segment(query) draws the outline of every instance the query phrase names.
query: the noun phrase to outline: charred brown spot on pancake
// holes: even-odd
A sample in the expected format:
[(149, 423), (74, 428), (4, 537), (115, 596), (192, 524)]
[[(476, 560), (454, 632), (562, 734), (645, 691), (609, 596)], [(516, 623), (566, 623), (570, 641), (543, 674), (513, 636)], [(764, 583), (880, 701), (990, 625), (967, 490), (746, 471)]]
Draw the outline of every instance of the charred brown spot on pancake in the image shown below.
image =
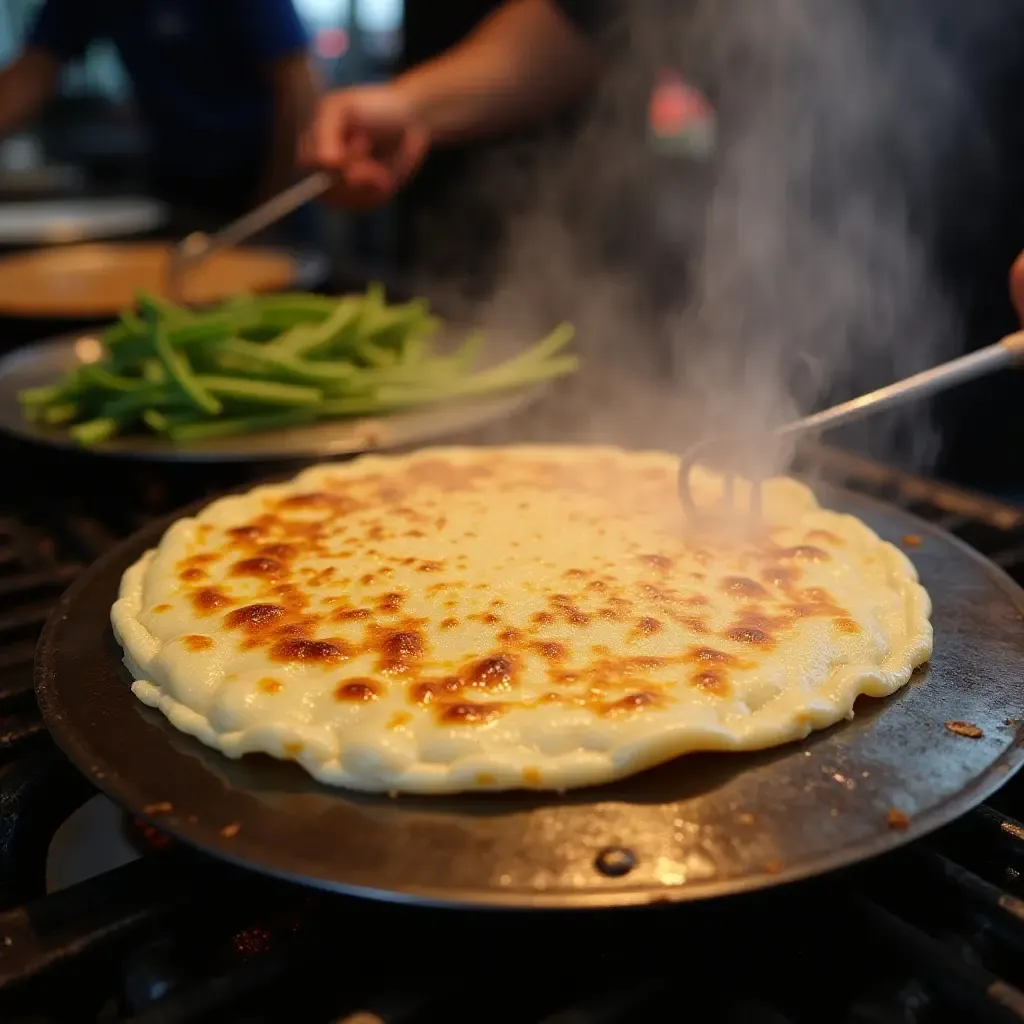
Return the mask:
[(663, 625), (661, 621), (656, 618), (648, 616), (644, 616), (637, 620), (635, 627), (636, 632), (642, 635), (648, 636), (656, 634), (662, 631)]
[(452, 617), (448, 617), (440, 621), (440, 628), (444, 630), (448, 630), (456, 628), (459, 623), (459, 619)]
[(773, 637), (766, 629), (759, 625), (748, 623), (740, 623), (724, 631), (724, 636), (733, 642), (762, 647), (772, 647), (775, 641)]
[(848, 634), (856, 634), (861, 632), (860, 626), (852, 619), (840, 617), (833, 619), (833, 624), (837, 631)]
[(466, 686), (474, 688), (491, 690), (500, 689), (508, 689), (512, 686), (517, 666), (513, 658), (506, 654), (498, 654), (480, 660), (467, 667), (461, 674), (463, 680)]
[(745, 577), (731, 576), (722, 580), (721, 587), (724, 593), (734, 596), (753, 599), (767, 597), (767, 592), (763, 586), (754, 580)]
[(270, 627), (266, 630), (253, 633), (250, 638), (250, 646), (256, 646), (270, 638), (278, 639), (289, 638), (311, 638), (318, 624), (318, 619), (314, 617), (305, 617), (291, 621), (287, 621), (277, 626)]
[(266, 545), (260, 548), (259, 555), (267, 558), (285, 561), (289, 560), (295, 557), (297, 553), (294, 547), (285, 543), (276, 543)]
[(412, 720), (412, 716), (407, 712), (396, 712), (389, 721), (387, 727), (392, 730), (400, 728), (406, 725)]
[(301, 742), (289, 742), (284, 744), (283, 745), (283, 752), (286, 758), (295, 759), (303, 754), (304, 746)]
[(691, 615), (681, 615), (671, 611), (668, 616), (675, 622), (693, 633), (700, 635), (706, 634), (709, 630), (705, 621), (698, 617)]
[(286, 614), (285, 609), (279, 605), (259, 603), (241, 607), (225, 615), (224, 622), (228, 629), (243, 629), (249, 632), (253, 632), (268, 628), (281, 620)]
[(505, 709), (503, 704), (491, 703), (486, 704), (462, 702), (454, 704), (442, 705), (438, 717), (442, 723), (452, 725), (480, 725), (489, 723), (502, 715)]
[(507, 627), (498, 634), (498, 639), (500, 643), (508, 647), (512, 647), (521, 645), (524, 639), (524, 634), (520, 629), (513, 627)]
[(417, 566), (417, 571), (427, 573), (442, 571), (444, 568), (444, 564), (442, 561), (434, 560), (425, 560)]
[(377, 667), (382, 672), (398, 674), (404, 673), (426, 653), (426, 643), (422, 635), (417, 631), (411, 629), (388, 632), (376, 643), (375, 648), (378, 655)]
[(657, 694), (647, 691), (641, 691), (629, 694), (615, 701), (600, 703), (597, 708), (598, 712), (603, 715), (616, 715), (633, 712), (659, 706), (664, 703), (663, 698)]
[(372, 613), (368, 609), (360, 608), (345, 608), (338, 609), (331, 613), (331, 619), (338, 621), (358, 621), (370, 618)]
[(552, 623), (555, 621), (555, 617), (549, 612), (542, 611), (533, 614), (531, 617), (532, 622), (538, 625), (547, 625)]
[(234, 601), (215, 586), (199, 590), (190, 595), (191, 602), (197, 614), (201, 616), (210, 614), (218, 609), (232, 605)]
[(402, 593), (393, 592), (382, 595), (377, 602), (377, 607), (380, 612), (385, 613), (394, 613), (400, 609), (405, 597)]
[(586, 577), (590, 573), (586, 570), (575, 568), (569, 568), (563, 575), (564, 577), (570, 579), (581, 579)]
[(281, 662), (297, 662), (330, 665), (336, 664), (346, 659), (350, 653), (346, 646), (337, 641), (316, 640), (300, 637), (281, 639), (270, 648), (269, 657), (273, 660)]
[(783, 559), (813, 562), (823, 562), (828, 561), (832, 558), (827, 551), (812, 545), (799, 545), (780, 550), (777, 556)]
[(328, 508), (338, 503), (340, 496), (325, 492), (309, 492), (291, 496), (283, 499), (278, 504), (279, 509), (303, 509)]
[(162, 603), (155, 606), (152, 610), (155, 613), (161, 614), (171, 610), (171, 605), (166, 603)]
[(236, 562), (231, 569), (231, 574), (235, 576), (244, 576), (260, 578), (272, 578), (282, 574), (284, 567), (281, 562), (273, 558), (261, 557), (257, 557)]
[(376, 580), (376, 576), (372, 574), (368, 573), (363, 575), (360, 579), (360, 583), (365, 586), (369, 586), (373, 584)]
[(463, 687), (462, 680), (454, 676), (450, 676), (435, 680), (423, 680), (413, 685), (409, 690), (410, 699), (415, 703), (424, 706), (431, 704), (443, 699), (451, 697), (460, 693)]
[(842, 608), (838, 606), (830, 593), (822, 588), (808, 588), (795, 594), (792, 603), (785, 606), (785, 612), (793, 619), (813, 617), (822, 617), (849, 618), (849, 614)]
[(212, 649), (214, 645), (213, 640), (208, 636), (197, 634), (183, 636), (182, 641), (184, 645), (190, 652), (197, 653)]
[(716, 665), (734, 667), (740, 662), (734, 655), (709, 647), (694, 647), (687, 654), (687, 659), (701, 664)]
[(183, 582), (195, 582), (207, 578), (207, 574), (204, 570), (197, 567), (191, 567), (180, 572), (179, 579)]
[(587, 626), (591, 621), (591, 616), (579, 610), (578, 608), (573, 607), (565, 609), (564, 618), (568, 624), (576, 626)]
[(568, 650), (564, 644), (556, 641), (546, 640), (542, 641), (538, 641), (533, 645), (533, 649), (542, 657), (549, 661), (556, 662), (564, 660), (568, 655)]
[(601, 592), (608, 590), (608, 583), (602, 580), (591, 580), (586, 584), (586, 589)]
[(338, 684), (334, 692), (335, 699), (340, 702), (350, 701), (355, 702), (366, 702), (378, 699), (380, 695), (378, 685), (372, 679), (361, 678), (344, 681)]
[(279, 681), (270, 677), (264, 677), (259, 680), (257, 685), (262, 692), (272, 695), (278, 693), (283, 689), (283, 684)]
[(226, 531), (228, 536), (237, 542), (248, 543), (254, 543), (261, 539), (264, 534), (263, 528), (252, 524), (231, 528)]
[(729, 685), (727, 677), (721, 670), (708, 668), (697, 672), (690, 676), (690, 684), (703, 691), (721, 697), (727, 696), (729, 692)]

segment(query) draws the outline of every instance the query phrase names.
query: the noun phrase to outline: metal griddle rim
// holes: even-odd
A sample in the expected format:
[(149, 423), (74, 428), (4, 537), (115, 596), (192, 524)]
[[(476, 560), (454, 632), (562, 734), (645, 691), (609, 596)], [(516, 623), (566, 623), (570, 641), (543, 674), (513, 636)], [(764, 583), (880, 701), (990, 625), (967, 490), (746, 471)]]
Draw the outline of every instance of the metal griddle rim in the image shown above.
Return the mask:
[[(245, 856), (246, 842), (244, 829), (236, 838), (218, 841), (208, 828), (194, 828), (163, 816), (146, 815), (144, 808), (150, 802), (108, 780), (118, 773), (106, 764), (95, 763), (67, 718), (50, 682), (58, 631), (96, 579), (120, 566), (119, 577), (143, 539), (156, 544), (173, 521), (196, 513), (217, 497), (202, 499), (148, 524), (110, 549), (78, 576), (57, 603), (40, 636), (34, 667), (36, 694), (44, 722), (58, 747), (100, 790), (118, 804), (200, 852), (243, 868), (322, 890), (384, 901), (456, 909), (603, 909), (698, 901), (778, 887), (864, 862), (900, 848), (937, 830), (992, 796), (1024, 766), (1024, 728), (1019, 728), (1013, 742), (985, 771), (925, 815), (911, 818), (908, 828), (880, 833), (872, 840), (853, 847), (843, 847), (797, 866), (782, 865), (779, 871), (695, 886), (667, 885), (657, 890), (644, 886), (584, 892), (562, 889), (520, 891), (500, 888), (460, 889), (458, 899), (439, 887), (406, 886), (400, 890), (337, 882), (263, 864), (257, 866)], [(854, 499), (859, 504), (884, 512), (896, 511), (915, 524), (916, 533), (937, 538), (979, 566), (1020, 611), (1024, 622), (1024, 590), (1006, 573), (967, 544), (930, 523), (875, 498), (830, 485), (818, 486), (816, 493)], [(249, 483), (227, 493), (240, 493), (260, 484)]]

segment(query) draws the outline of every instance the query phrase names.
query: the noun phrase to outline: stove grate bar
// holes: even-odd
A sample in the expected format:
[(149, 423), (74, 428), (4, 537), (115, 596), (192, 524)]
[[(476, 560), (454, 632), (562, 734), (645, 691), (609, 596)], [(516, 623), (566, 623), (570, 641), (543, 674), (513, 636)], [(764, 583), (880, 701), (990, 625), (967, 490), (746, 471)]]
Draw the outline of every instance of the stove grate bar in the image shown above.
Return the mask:
[(134, 862), (0, 915), (0, 992), (23, 985), (66, 963), (71, 964), (140, 938), (143, 933), (181, 909), (195, 896), (194, 878), (188, 871), (176, 870), (178, 857), (161, 854)]
[(37, 744), (44, 744), (48, 738), (44, 724), (36, 711), (32, 710), (18, 713), (5, 713), (0, 724), (0, 765), (7, 764), (22, 756)]
[(925, 865), (933, 877), (937, 877), (958, 894), (978, 919), (991, 929), (1007, 946), (1016, 950), (1016, 956), (1024, 963), (1024, 901), (1008, 893), (950, 858), (926, 847), (918, 847), (915, 852), (921, 863)]
[(278, 982), (286, 971), (293, 956), (293, 950), (286, 947), (242, 964), (226, 974), (190, 985), (179, 992), (173, 993), (139, 1013), (119, 1018), (116, 1024), (186, 1024), (203, 1019), (224, 1019), (224, 1012)]
[(851, 905), (873, 927), (877, 934), (896, 954), (906, 958), (932, 989), (970, 1014), (970, 1020), (976, 1024), (1020, 1024), (1024, 1019), (1024, 993), (982, 967), (962, 959), (954, 950), (870, 899), (855, 894)]

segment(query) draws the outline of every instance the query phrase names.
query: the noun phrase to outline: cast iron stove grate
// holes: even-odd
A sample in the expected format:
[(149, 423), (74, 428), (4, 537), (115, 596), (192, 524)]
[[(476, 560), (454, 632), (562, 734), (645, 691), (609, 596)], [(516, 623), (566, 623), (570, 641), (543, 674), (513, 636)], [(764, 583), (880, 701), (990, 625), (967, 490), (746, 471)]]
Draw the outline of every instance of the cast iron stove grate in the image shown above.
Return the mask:
[[(244, 470), (132, 471), (75, 460), (38, 476), (40, 456), (20, 453), (7, 460), (9, 486), (0, 502), (0, 1015), (3, 1021), (259, 1022), (377, 1024), (612, 1024), (693, 1019), (710, 1022), (868, 1024), (1024, 1021), (1024, 825), (1024, 788), (1019, 777), (985, 805), (927, 840), (854, 870), (750, 897), (658, 909), (564, 914), (449, 912), (384, 905), (296, 889), (155, 841), (141, 859), (54, 894), (45, 895), (45, 854), (58, 825), (93, 792), (51, 745), (36, 713), (30, 686), (34, 641), (52, 603), (81, 567), (150, 517), (245, 481)], [(1024, 584), (1024, 512), (825, 449), (808, 463), (817, 473), (913, 511), (962, 537)], [(32, 480), (63, 479), (57, 496)]]

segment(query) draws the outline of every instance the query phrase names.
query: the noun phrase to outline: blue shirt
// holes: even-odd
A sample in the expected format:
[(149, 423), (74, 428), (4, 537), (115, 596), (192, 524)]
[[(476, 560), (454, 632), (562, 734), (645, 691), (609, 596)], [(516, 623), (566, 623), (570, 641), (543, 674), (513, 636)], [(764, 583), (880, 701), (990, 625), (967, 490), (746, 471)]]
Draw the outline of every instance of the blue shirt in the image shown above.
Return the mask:
[(265, 161), (270, 147), (273, 122), (273, 95), (268, 73), (271, 62), (305, 48), (306, 35), (291, 0), (45, 0), (27, 42), (65, 61), (79, 56), (95, 37), (111, 39), (133, 84), (137, 103), (153, 135), (156, 167), (164, 177), (198, 181), (238, 176), (241, 189), (254, 180)]

